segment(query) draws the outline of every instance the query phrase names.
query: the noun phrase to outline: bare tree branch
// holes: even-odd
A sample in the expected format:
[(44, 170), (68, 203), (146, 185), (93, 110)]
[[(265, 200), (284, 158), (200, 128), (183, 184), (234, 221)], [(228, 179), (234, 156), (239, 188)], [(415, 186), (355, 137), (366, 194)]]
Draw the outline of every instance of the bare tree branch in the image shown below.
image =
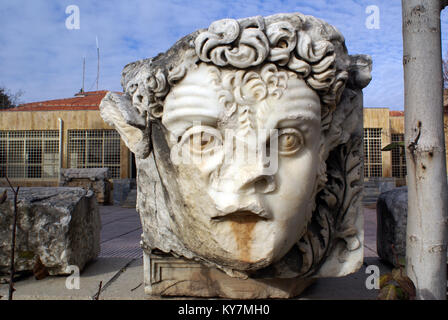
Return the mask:
[(443, 82), (444, 88), (448, 88), (448, 51), (445, 55), (445, 58), (442, 59), (443, 75)]
[(448, 7), (448, 0), (441, 0), (441, 10), (443, 10), (447, 5)]
[(14, 212), (13, 223), (12, 234), (11, 249), (10, 268), (10, 272), (9, 291), (8, 300), (12, 300), (13, 299), (14, 285), (15, 263), (14, 259), (15, 253), (16, 232), (17, 222), (17, 217), (18, 213), (17, 206), (17, 202), (18, 194), (20, 186), (18, 186), (16, 190), (14, 188), (8, 178), (9, 177), (5, 177), (11, 189), (14, 194)]
[(100, 281), (98, 290), (96, 294), (95, 294), (93, 299), (95, 300), (99, 300), (101, 291), (102, 289), (102, 281)]

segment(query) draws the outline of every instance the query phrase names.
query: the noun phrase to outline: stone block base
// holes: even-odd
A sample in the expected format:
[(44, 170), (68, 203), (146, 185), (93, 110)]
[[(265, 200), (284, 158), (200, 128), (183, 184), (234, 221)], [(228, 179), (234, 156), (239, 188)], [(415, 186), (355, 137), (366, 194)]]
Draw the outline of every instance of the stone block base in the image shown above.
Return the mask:
[[(20, 188), (18, 196), (18, 207), (15, 252), (15, 271), (31, 272), (39, 259), (50, 275), (66, 275), (73, 271), (68, 267), (75, 264), (81, 271), (88, 262), (96, 258), (100, 251), (100, 241), (101, 221), (97, 203), (92, 191), (79, 188), (60, 187), (56, 188), (35, 187), (31, 188)], [(11, 249), (11, 239), (14, 211), (14, 197), (11, 191), (7, 188), (7, 198), (5, 202), (0, 204), (0, 274), (9, 272)], [(5, 189), (0, 188), (0, 196)]]
[(206, 267), (194, 261), (175, 257), (171, 255), (162, 253), (151, 253), (149, 254), (144, 251), (144, 267), (145, 293), (150, 295), (161, 296), (217, 297), (236, 299), (290, 298), (298, 295), (311, 284), (315, 280), (310, 278), (266, 279), (244, 279), (234, 278), (215, 268)]
[(68, 169), (61, 169), (61, 173), (60, 186), (69, 187), (78, 187), (93, 191), (97, 200), (98, 204), (102, 205), (106, 205), (111, 203), (112, 193), (112, 187), (111, 183), (108, 178), (109, 176), (109, 168), (70, 168)]

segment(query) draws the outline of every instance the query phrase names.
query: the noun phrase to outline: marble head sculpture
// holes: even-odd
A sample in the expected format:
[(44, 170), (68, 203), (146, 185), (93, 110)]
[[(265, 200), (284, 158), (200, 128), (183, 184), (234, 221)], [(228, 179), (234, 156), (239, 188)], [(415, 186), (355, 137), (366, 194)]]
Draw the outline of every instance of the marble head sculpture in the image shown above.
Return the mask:
[(179, 40), (168, 51), (157, 56), (128, 64), (122, 74), (123, 94), (107, 93), (100, 106), (102, 118), (117, 129), (125, 143), (136, 156), (138, 193), (137, 206), (143, 227), (142, 246), (146, 255), (155, 249), (221, 269), (232, 277), (257, 277), (340, 276), (355, 271), (362, 263), (363, 223), (360, 208), (362, 185), (362, 90), (370, 81), (371, 59), (365, 55), (348, 56), (343, 37), (332, 25), (313, 17), (296, 13), (239, 19), (224, 19), (212, 23), (208, 29), (199, 30)]

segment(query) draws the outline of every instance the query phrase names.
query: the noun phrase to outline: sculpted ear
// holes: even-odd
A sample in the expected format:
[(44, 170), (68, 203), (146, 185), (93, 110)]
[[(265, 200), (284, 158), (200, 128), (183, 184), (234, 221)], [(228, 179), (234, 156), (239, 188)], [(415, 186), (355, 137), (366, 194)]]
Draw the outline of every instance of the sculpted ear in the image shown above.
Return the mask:
[(370, 82), (372, 78), (371, 74), (372, 68), (372, 58), (368, 55), (357, 54), (359, 55), (350, 55), (350, 63), (349, 70), (350, 76), (348, 81), (347, 86), (353, 89), (362, 89), (366, 87)]
[(139, 158), (146, 158), (150, 152), (150, 125), (146, 118), (145, 114), (140, 114), (136, 108), (132, 104), (131, 96), (125, 94), (121, 95), (116, 93), (108, 92), (101, 102), (99, 107), (101, 116), (106, 123), (114, 127), (119, 133), (126, 146)]

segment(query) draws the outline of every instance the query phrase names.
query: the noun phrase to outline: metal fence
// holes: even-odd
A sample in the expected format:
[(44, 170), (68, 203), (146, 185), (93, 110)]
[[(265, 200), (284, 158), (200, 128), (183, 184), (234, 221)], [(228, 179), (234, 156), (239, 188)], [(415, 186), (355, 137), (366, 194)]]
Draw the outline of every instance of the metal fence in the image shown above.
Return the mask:
[(364, 177), (382, 177), (382, 164), (381, 141), (381, 128), (365, 128), (364, 131)]
[[(400, 146), (400, 147), (392, 149), (392, 176), (402, 178), (406, 176), (406, 168), (405, 153), (404, 146)], [(394, 143), (403, 142), (404, 140), (404, 134), (392, 134), (391, 137), (391, 142)]]
[(29, 180), (40, 179), (53, 180), (58, 178), (59, 172), (59, 134), (58, 130), (17, 130), (15, 131), (0, 131), (0, 177), (7, 177), (11, 179), (18, 179)]
[(67, 162), (68, 168), (89, 168), (108, 167), (111, 179), (120, 178), (120, 137), (116, 130), (68, 130), (68, 143)]

